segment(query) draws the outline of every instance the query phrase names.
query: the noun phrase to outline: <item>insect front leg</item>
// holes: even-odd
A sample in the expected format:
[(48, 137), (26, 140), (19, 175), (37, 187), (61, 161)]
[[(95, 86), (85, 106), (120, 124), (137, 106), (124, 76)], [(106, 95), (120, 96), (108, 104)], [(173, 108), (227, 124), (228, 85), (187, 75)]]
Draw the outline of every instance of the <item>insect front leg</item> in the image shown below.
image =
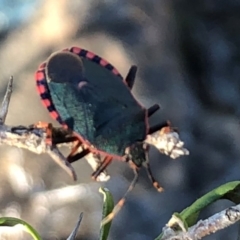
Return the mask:
[(48, 145), (52, 145), (53, 143), (52, 139), (54, 138), (52, 138), (53, 134), (53, 127), (51, 123), (48, 123), (40, 121), (38, 123), (34, 124), (33, 125), (34, 128), (43, 129), (45, 130), (46, 134), (46, 142)]
[(113, 158), (112, 156), (106, 156), (100, 163), (96, 170), (92, 173), (92, 179), (97, 180), (97, 179), (102, 172), (106, 169), (111, 162), (112, 162)]
[(72, 148), (70, 153), (67, 158), (68, 162), (71, 163), (72, 163), (84, 157), (90, 153), (90, 150), (86, 147), (84, 147), (84, 145), (79, 137), (67, 129), (62, 129), (62, 131), (55, 131), (53, 135), (53, 144), (58, 144), (71, 143), (75, 144)]

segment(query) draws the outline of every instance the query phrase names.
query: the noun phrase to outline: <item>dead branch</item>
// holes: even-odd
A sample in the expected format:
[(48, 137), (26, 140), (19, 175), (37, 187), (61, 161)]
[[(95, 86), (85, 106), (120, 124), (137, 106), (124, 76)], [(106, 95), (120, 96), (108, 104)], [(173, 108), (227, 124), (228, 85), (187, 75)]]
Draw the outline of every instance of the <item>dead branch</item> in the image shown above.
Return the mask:
[[(46, 140), (47, 136), (46, 129), (42, 128), (39, 128), (32, 126), (27, 127), (23, 126), (9, 126), (5, 125), (5, 121), (7, 114), (12, 92), (13, 78), (11, 77), (9, 81), (3, 101), (0, 110), (0, 144), (6, 144), (12, 146), (18, 147), (19, 148), (23, 148), (38, 154), (46, 153), (56, 162), (76, 181), (77, 177), (75, 171), (71, 165), (59, 150), (55, 144), (48, 144)], [(70, 132), (67, 131), (60, 128), (53, 128), (53, 135), (56, 137), (68, 138)], [(55, 138), (53, 141), (57, 141)]]
[[(174, 231), (173, 229), (168, 226), (164, 227), (163, 230), (163, 234), (161, 240), (198, 240), (227, 227), (231, 225), (232, 225), (240, 220), (240, 203), (239, 205), (233, 206), (222, 211), (204, 220), (199, 220), (195, 225), (191, 227), (187, 230), (182, 227), (182, 231), (178, 232)], [(179, 223), (177, 219), (178, 225), (178, 226), (182, 225), (183, 227), (183, 224)]]
[[(59, 150), (56, 145), (49, 145), (46, 140), (47, 136), (46, 130), (44, 129), (31, 127), (31, 126), (27, 127), (23, 126), (8, 126), (4, 124), (0, 125), (0, 144), (6, 144), (8, 145), (26, 149), (37, 154), (47, 153), (52, 159), (56, 162), (75, 180), (77, 179), (75, 171), (71, 165)], [(62, 129), (54, 128), (54, 131), (59, 131)]]
[(9, 81), (5, 95), (1, 106), (0, 113), (0, 123), (1, 125), (5, 123), (5, 121), (8, 111), (8, 109), (11, 97), (13, 81), (13, 77), (11, 76)]
[[(50, 144), (47, 140), (47, 129), (38, 127), (35, 125), (27, 126), (9, 126), (5, 124), (5, 120), (7, 115), (12, 92), (13, 80), (12, 76), (9, 81), (3, 101), (0, 110), (0, 144), (6, 144), (8, 145), (26, 149), (37, 154), (41, 154), (46, 153), (60, 166), (71, 176), (74, 181), (78, 179), (75, 171), (71, 164), (67, 160), (61, 152), (58, 147), (64, 145), (68, 147), (68, 148), (72, 148), (74, 143), (76, 139), (73, 135), (71, 131), (60, 127), (60, 128), (52, 127), (52, 140)], [(96, 170), (101, 162), (101, 158), (90, 153), (85, 157), (87, 161), (94, 171)], [(107, 181), (110, 177), (106, 171), (102, 171), (96, 180), (99, 181)], [(82, 150), (80, 147), (78, 151)]]

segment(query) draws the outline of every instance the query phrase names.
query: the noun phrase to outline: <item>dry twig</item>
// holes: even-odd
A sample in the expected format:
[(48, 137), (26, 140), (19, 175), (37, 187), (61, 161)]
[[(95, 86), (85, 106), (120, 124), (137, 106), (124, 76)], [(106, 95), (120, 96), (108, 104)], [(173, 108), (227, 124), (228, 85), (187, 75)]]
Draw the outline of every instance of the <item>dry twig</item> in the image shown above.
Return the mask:
[[(62, 146), (63, 144), (71, 149), (76, 138), (73, 136), (71, 131), (63, 128), (52, 128), (52, 142), (47, 141), (47, 136), (48, 136), (46, 128), (37, 127), (36, 125), (27, 126), (9, 126), (5, 124), (5, 120), (8, 112), (8, 109), (11, 97), (13, 82), (13, 77), (11, 77), (9, 81), (3, 101), (0, 110), (0, 144), (6, 144), (8, 145), (26, 149), (37, 154), (47, 153), (50, 157), (68, 173), (72, 178), (75, 182), (77, 180), (77, 176), (75, 171), (72, 166), (60, 151), (57, 146)], [(87, 161), (94, 171), (96, 170), (101, 162), (100, 158), (90, 153), (85, 157)], [(107, 181), (110, 177), (106, 171), (102, 171), (96, 180), (99, 181)], [(81, 148), (78, 149), (81, 150)]]
[[(77, 177), (74, 169), (71, 165), (59, 150), (55, 144), (48, 144), (46, 140), (47, 136), (46, 129), (42, 128), (39, 128), (32, 126), (27, 127), (23, 126), (9, 126), (5, 125), (5, 122), (11, 97), (12, 90), (13, 78), (11, 77), (9, 81), (3, 101), (1, 106), (0, 113), (0, 144), (5, 144), (16, 147), (21, 148), (28, 149), (28, 150), (38, 154), (46, 153), (51, 156), (52, 159), (56, 162), (76, 181)], [(66, 130), (61, 129), (63, 128), (53, 128), (53, 135), (57, 137), (68, 138), (70, 133)]]
[[(240, 220), (240, 204), (237, 205), (229, 208), (228, 208), (204, 220), (199, 220), (195, 225), (191, 227), (187, 230), (186, 229), (182, 229), (182, 231), (178, 232), (175, 231), (171, 228), (167, 226), (163, 228), (163, 234), (161, 240), (198, 240), (227, 227), (231, 225), (232, 225)], [(178, 226), (183, 225), (178, 223), (177, 222)]]

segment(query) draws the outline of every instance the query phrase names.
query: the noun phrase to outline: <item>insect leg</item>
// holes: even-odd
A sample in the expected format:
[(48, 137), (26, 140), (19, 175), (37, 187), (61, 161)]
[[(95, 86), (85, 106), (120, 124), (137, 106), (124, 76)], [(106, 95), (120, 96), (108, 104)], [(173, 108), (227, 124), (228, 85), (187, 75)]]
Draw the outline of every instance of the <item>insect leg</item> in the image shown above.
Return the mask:
[(148, 134), (151, 134), (163, 128), (164, 127), (165, 127), (169, 126), (169, 122), (167, 121), (160, 123), (153, 126), (149, 128)]
[(70, 153), (67, 158), (68, 159), (75, 155), (75, 154), (78, 150), (79, 148), (82, 144), (82, 142), (78, 139), (76, 144), (72, 149)]
[(67, 143), (77, 142), (76, 147), (75, 145), (71, 152), (67, 158), (68, 162), (71, 163), (72, 163), (84, 157), (91, 152), (90, 151), (89, 149), (83, 149), (79, 152), (77, 152), (79, 148), (81, 145), (81, 140), (76, 136), (65, 136), (63, 131), (63, 135), (62, 132), (54, 132), (52, 141), (54, 145), (58, 144)]
[(73, 142), (78, 140), (78, 138), (74, 136), (67, 137), (63, 137), (59, 136), (61, 137), (53, 137), (53, 144), (58, 145), (56, 144), (68, 143)]
[(47, 130), (46, 131), (46, 143), (50, 145), (52, 145), (53, 141), (52, 139), (54, 138), (52, 138), (53, 132), (53, 127), (51, 123), (48, 123), (39, 121), (38, 123), (34, 124), (33, 123), (33, 127), (43, 129)]
[(147, 109), (148, 118), (149, 117), (151, 117), (156, 111), (160, 109), (160, 106), (158, 104), (154, 104), (154, 105)]
[(101, 172), (103, 172), (112, 161), (113, 160), (112, 156), (106, 156), (99, 166), (98, 166), (97, 170), (92, 173), (92, 179), (96, 180), (98, 176), (99, 176)]
[(156, 191), (162, 192), (164, 190), (160, 185), (155, 179), (153, 176), (150, 166), (148, 162), (144, 162), (143, 165), (145, 167), (147, 174), (149, 178), (152, 183), (152, 185), (158, 190)]
[(90, 150), (89, 149), (85, 149), (80, 152), (72, 156), (67, 158), (68, 162), (71, 163), (72, 163), (80, 159), (81, 159), (90, 153)]
[(135, 79), (137, 70), (137, 66), (133, 65), (134, 66), (130, 66), (132, 67), (130, 68), (125, 80), (127, 84), (130, 89), (131, 90), (134, 84)]
[(136, 166), (134, 169), (133, 167), (134, 174), (134, 178), (131, 183), (128, 189), (124, 195), (115, 206), (112, 212), (106, 217), (101, 221), (101, 226), (105, 225), (106, 224), (111, 221), (120, 210), (124, 204), (125, 203), (127, 194), (132, 191), (136, 184), (138, 179), (139, 173), (139, 171)]

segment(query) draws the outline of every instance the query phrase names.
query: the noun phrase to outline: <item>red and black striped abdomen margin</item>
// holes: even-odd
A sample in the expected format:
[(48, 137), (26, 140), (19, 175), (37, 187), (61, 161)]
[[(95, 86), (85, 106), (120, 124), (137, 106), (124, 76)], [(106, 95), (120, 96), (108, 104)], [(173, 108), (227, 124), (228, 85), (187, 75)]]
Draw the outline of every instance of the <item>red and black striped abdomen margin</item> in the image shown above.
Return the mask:
[[(47, 108), (50, 113), (51, 117), (60, 123), (61, 125), (66, 126), (60, 115), (56, 109), (53, 103), (47, 81), (46, 76), (45, 68), (46, 66), (46, 61), (39, 66), (38, 70), (35, 75), (36, 82), (37, 86), (37, 90), (41, 98), (43, 105)], [(61, 51), (67, 51), (77, 55), (82, 58), (85, 58), (107, 69), (108, 70), (114, 75), (122, 79), (123, 83), (125, 81), (122, 76), (115, 67), (108, 62), (104, 59), (93, 53), (87, 50), (79, 48), (80, 47), (72, 47), (69, 49), (64, 49)]]
[(72, 47), (69, 49), (64, 49), (64, 51), (69, 51), (77, 55), (82, 58), (86, 58), (91, 61), (96, 63), (110, 71), (115, 75), (119, 77), (124, 81), (122, 76), (114, 66), (104, 59), (93, 53), (87, 50), (79, 48), (80, 47)]
[(37, 87), (37, 90), (41, 98), (43, 105), (47, 108), (50, 113), (51, 117), (60, 123), (60, 124), (65, 126), (66, 125), (62, 119), (61, 118), (54, 105), (51, 97), (50, 90), (49, 90), (46, 78), (45, 70), (46, 62), (45, 62), (40, 65), (38, 70), (35, 74), (36, 83)]

